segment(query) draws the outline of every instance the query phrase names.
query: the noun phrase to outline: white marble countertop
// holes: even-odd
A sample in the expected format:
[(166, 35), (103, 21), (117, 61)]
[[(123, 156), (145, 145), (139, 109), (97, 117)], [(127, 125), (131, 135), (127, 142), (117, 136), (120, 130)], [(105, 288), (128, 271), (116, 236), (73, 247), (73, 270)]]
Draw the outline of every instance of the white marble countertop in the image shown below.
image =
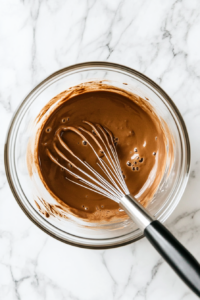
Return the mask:
[(4, 144), (7, 130), (15, 109), (33, 87), (54, 71), (74, 63), (95, 60), (103, 60), (124, 64), (145, 74), (158, 83), (173, 99), (183, 116), (187, 126), (191, 143), (192, 157), (190, 178), (182, 200), (166, 224), (174, 234), (194, 255), (200, 262), (200, 87), (200, 1), (196, 0), (175, 1), (147, 0), (142, 1), (124, 0), (21, 0), (2, 0), (0, 4), (0, 149), (0, 300), (7, 300), (56, 300), (134, 300), (182, 300), (198, 299), (181, 281), (145, 239), (124, 247), (108, 250), (85, 250), (66, 245), (48, 236), (33, 224), (23, 213), (16, 202), (9, 188), (4, 169)]

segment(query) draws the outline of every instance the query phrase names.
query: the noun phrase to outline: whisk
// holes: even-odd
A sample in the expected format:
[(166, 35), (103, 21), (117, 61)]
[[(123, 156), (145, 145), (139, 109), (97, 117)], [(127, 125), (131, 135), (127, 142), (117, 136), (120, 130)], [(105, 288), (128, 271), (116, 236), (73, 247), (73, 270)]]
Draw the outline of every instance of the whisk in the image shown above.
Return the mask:
[[(53, 143), (53, 147), (58, 156), (74, 168), (69, 169), (62, 163), (47, 149), (47, 154), (51, 160), (69, 174), (66, 179), (80, 186), (90, 190), (119, 203), (120, 206), (139, 227), (150, 242), (186, 284), (200, 297), (200, 266), (197, 261), (162, 224), (151, 215), (130, 193), (125, 181), (121, 168), (116, 147), (116, 140), (111, 132), (106, 128), (98, 124), (93, 124), (87, 121), (82, 122), (87, 125), (90, 129), (86, 129), (81, 126), (77, 128), (69, 126), (63, 126), (58, 129), (55, 135), (55, 140)], [(96, 157), (97, 163), (95, 169), (87, 162), (79, 158), (70, 148), (62, 138), (62, 132), (71, 131), (77, 134), (82, 140), (84, 144), (89, 146)], [(66, 151), (74, 158), (73, 161), (65, 155)], [(60, 144), (58, 149), (58, 143)], [(61, 151), (60, 149), (66, 150)]]

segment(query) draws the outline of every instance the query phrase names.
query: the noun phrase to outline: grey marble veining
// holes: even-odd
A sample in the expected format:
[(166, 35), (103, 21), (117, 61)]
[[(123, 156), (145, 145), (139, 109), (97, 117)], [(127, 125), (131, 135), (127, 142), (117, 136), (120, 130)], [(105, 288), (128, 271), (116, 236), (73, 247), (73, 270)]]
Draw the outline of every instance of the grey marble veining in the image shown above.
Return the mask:
[(158, 300), (188, 300), (197, 299), (172, 271), (145, 239), (131, 245), (112, 250), (96, 251), (75, 248), (61, 243), (48, 236), (31, 223), (18, 206), (11, 193), (6, 178), (3, 159), (5, 137), (13, 113), (30, 90), (51, 73), (66, 66), (79, 62), (94, 60), (104, 60), (124, 64), (145, 74), (158, 83), (170, 95), (182, 114), (187, 126), (191, 143), (192, 159), (189, 183), (179, 205), (166, 223), (175, 235), (194, 255), (200, 262), (200, 99), (200, 2), (196, 0), (174, 1), (146, 0), (142, 1), (122, 0), (44, 0), (2, 0), (0, 6), (0, 176), (0, 299), (5, 300), (46, 300), (64, 300)]

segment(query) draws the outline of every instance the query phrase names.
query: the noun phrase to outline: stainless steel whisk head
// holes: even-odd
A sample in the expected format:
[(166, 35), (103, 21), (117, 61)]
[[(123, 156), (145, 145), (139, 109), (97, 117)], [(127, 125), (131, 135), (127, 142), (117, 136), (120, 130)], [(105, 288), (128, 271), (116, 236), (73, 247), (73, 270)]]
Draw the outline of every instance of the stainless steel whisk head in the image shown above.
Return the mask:
[[(47, 149), (47, 154), (52, 161), (78, 180), (73, 180), (67, 177), (64, 178), (78, 185), (95, 192), (101, 195), (109, 198), (119, 203), (124, 196), (124, 195), (128, 195), (129, 191), (124, 179), (121, 169), (119, 160), (113, 135), (109, 130), (98, 124), (93, 124), (87, 121), (82, 121), (92, 129), (92, 132), (82, 127), (77, 128), (69, 126), (63, 126), (57, 130), (56, 135), (57, 141), (59, 142), (63, 149), (67, 150), (76, 160), (80, 164), (86, 168), (89, 172), (88, 173), (72, 161), (61, 151), (58, 148), (54, 140), (53, 145), (54, 149), (58, 156), (71, 165), (74, 171), (67, 168), (55, 158), (55, 156)], [(61, 132), (71, 131), (82, 137), (83, 143), (87, 143), (92, 150), (97, 159), (97, 166), (104, 172), (104, 177), (87, 162), (80, 159), (69, 147), (63, 140), (61, 136)], [(86, 177), (84, 178), (75, 172), (78, 171)], [(100, 156), (94, 146), (98, 147), (101, 155)]]

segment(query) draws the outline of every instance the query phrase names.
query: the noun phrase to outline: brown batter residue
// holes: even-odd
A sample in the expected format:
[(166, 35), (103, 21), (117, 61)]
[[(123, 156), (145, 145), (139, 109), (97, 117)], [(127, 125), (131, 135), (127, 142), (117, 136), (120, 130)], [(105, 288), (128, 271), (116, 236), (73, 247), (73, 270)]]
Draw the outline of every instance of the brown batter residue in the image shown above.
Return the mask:
[[(53, 145), (55, 142), (57, 146), (66, 156), (70, 154), (65, 152), (57, 140), (56, 133), (65, 126), (82, 127), (92, 132), (91, 128), (82, 121), (88, 121), (94, 124), (100, 124), (107, 128), (112, 132), (114, 136), (121, 167), (126, 183), (131, 194), (137, 198), (145, 207), (151, 200), (156, 191), (163, 176), (165, 170), (167, 154), (166, 145), (166, 138), (164, 130), (160, 120), (152, 108), (148, 101), (143, 99), (136, 95), (131, 94), (112, 88), (101, 88), (94, 90), (88, 91), (81, 87), (77, 87), (75, 94), (66, 92), (66, 98), (64, 91), (61, 95), (63, 99), (61, 104), (52, 112), (45, 121), (37, 140), (35, 160), (38, 160), (39, 172), (40, 176), (46, 187), (55, 198), (59, 204), (59, 209), (67, 210), (72, 214), (87, 221), (98, 222), (106, 222), (111, 220), (127, 218), (125, 212), (121, 210), (118, 204), (111, 200), (84, 188), (76, 185), (66, 179), (67, 172), (53, 162), (47, 154), (47, 148), (66, 168), (70, 169), (74, 167), (60, 158), (55, 151)], [(61, 131), (63, 141), (83, 160), (87, 161), (95, 170), (96, 167), (96, 159), (89, 148), (79, 136), (72, 132)], [(46, 110), (38, 117), (40, 118)]]

